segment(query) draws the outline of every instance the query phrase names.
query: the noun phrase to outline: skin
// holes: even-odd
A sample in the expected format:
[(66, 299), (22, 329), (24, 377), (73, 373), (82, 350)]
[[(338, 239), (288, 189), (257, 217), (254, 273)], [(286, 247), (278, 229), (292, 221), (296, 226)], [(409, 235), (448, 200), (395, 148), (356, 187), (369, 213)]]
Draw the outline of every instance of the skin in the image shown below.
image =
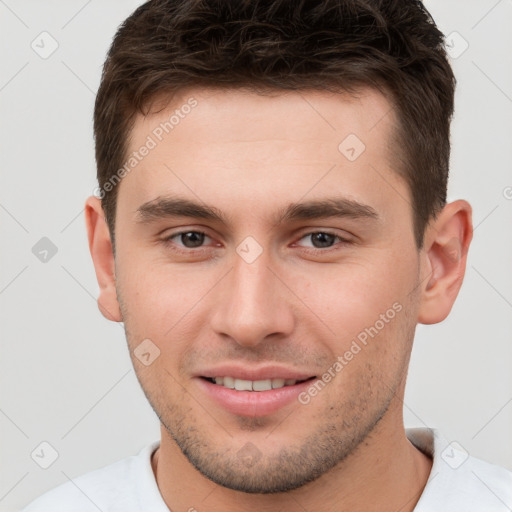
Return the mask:
[[(124, 321), (131, 356), (139, 381), (161, 421), (161, 445), (151, 460), (160, 492), (172, 511), (272, 511), (300, 509), (322, 511), (412, 511), (428, 479), (432, 461), (412, 445), (405, 436), (402, 411), (406, 375), (416, 323), (438, 323), (448, 315), (462, 283), (472, 233), (470, 204), (460, 200), (449, 204), (428, 224), (423, 248), (418, 250), (414, 241), (411, 195), (406, 183), (394, 169), (394, 149), (390, 143), (395, 121), (388, 102), (377, 90), (361, 90), (357, 97), (317, 91), (280, 93), (265, 97), (248, 91), (189, 90), (158, 113), (136, 118), (128, 151), (139, 149), (154, 128), (193, 95), (198, 104), (119, 184), (116, 224), (116, 258), (98, 198), (90, 197), (85, 204), (90, 248), (100, 288), (99, 308), (110, 321)], [(270, 415), (257, 417), (230, 413), (211, 399), (198, 383), (197, 373), (218, 363), (233, 362), (256, 368), (273, 363), (319, 377), (350, 347), (356, 336), (373, 324), (397, 302), (402, 308), (306, 406), (295, 400)], [(331, 217), (276, 223), (277, 213), (291, 203), (325, 199), (336, 195), (373, 208), (376, 217)], [(188, 217), (154, 216), (141, 221), (140, 206), (173, 195), (216, 207), (226, 218), (226, 222)], [(337, 148), (351, 132), (365, 143), (366, 150), (352, 163)], [(148, 367), (134, 357), (134, 349), (148, 337), (161, 353)], [(250, 264), (235, 251), (248, 235), (255, 239), (263, 252)], [(186, 247), (189, 240), (180, 236), (162, 240), (181, 231), (206, 232), (202, 248)], [(315, 245), (315, 232), (335, 234), (323, 245)]]

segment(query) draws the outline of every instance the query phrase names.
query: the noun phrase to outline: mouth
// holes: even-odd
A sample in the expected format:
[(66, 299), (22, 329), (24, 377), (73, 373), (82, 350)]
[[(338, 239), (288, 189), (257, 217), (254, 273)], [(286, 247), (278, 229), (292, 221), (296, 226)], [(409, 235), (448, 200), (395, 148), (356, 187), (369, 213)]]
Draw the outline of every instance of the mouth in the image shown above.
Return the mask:
[(315, 376), (304, 379), (292, 379), (276, 378), (260, 380), (247, 380), (228, 376), (222, 377), (201, 377), (204, 379), (212, 383), (225, 388), (240, 391), (247, 391), (262, 392), (296, 385), (316, 378)]
[(236, 416), (255, 417), (271, 416), (284, 408), (300, 404), (298, 400), (300, 394), (316, 380), (317, 376), (307, 376), (298, 373), (268, 369), (266, 371), (254, 372), (238, 370), (231, 373), (227, 367), (225, 371), (212, 372), (208, 375), (197, 376), (196, 381), (199, 385), (199, 389), (206, 399), (212, 400), (215, 405), (228, 413)]

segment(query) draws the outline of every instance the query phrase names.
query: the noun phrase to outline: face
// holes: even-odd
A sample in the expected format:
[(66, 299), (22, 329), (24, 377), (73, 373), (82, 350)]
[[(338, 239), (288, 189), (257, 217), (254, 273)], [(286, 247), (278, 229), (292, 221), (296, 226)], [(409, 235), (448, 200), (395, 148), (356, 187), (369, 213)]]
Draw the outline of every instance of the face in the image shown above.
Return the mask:
[(391, 136), (394, 122), (389, 103), (379, 93), (365, 89), (357, 97), (323, 92), (291, 92), (264, 96), (242, 91), (190, 90), (163, 111), (135, 119), (129, 152), (152, 146), (119, 185), (116, 224), (116, 287), (133, 363), (142, 387), (168, 434), (199, 472), (223, 486), (248, 492), (268, 493), (290, 490), (315, 479), (348, 458), (385, 417), (401, 426), (399, 401), (418, 315), (419, 252), (415, 246), (409, 188), (395, 170)]

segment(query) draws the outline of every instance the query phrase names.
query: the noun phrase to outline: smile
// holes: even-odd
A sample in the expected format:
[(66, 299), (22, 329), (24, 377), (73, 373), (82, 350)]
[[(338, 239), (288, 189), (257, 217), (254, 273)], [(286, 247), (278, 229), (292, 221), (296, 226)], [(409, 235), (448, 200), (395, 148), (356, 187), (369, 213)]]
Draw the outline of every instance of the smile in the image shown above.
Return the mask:
[(248, 380), (240, 379), (228, 376), (221, 377), (206, 378), (211, 382), (229, 389), (233, 389), (239, 391), (258, 391), (256, 392), (268, 391), (274, 389), (279, 389), (287, 386), (291, 386), (309, 379), (300, 380), (277, 378), (261, 380)]
[[(205, 372), (210, 374), (196, 377), (195, 381), (198, 385), (201, 394), (225, 411), (236, 416), (259, 417), (272, 415), (284, 408), (293, 405), (298, 406), (298, 395), (307, 388), (316, 377), (310, 377), (290, 371), (273, 371), (269, 369), (256, 372), (237, 370), (230, 372), (226, 367), (226, 373), (221, 370)], [(271, 374), (282, 373), (281, 377), (275, 377)], [(214, 375), (219, 373), (225, 375), (221, 377)], [(233, 374), (239, 374), (234, 378)]]

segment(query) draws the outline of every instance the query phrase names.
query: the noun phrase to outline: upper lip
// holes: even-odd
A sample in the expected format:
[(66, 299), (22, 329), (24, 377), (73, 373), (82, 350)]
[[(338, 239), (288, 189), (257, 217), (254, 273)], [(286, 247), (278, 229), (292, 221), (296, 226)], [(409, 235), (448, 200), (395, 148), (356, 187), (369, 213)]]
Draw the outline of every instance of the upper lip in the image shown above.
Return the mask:
[(297, 370), (274, 365), (261, 367), (257, 368), (231, 364), (229, 365), (223, 365), (197, 372), (197, 376), (209, 378), (222, 377), (228, 376), (237, 379), (255, 381), (271, 379), (282, 379), (305, 380), (315, 376), (312, 374)]

